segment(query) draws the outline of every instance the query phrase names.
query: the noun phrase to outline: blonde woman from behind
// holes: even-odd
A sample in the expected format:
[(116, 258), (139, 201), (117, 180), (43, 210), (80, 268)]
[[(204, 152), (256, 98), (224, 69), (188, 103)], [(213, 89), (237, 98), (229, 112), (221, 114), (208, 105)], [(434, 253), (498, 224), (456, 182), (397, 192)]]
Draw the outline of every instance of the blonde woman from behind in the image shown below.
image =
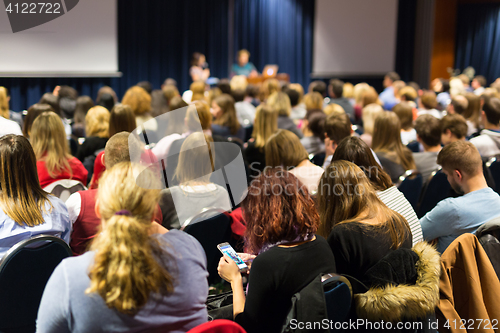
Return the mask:
[[(72, 331), (94, 333), (116, 331), (152, 331), (185, 332), (208, 320), (205, 303), (208, 292), (206, 262), (202, 247), (192, 236), (176, 230), (168, 231), (152, 221), (160, 190), (149, 190), (136, 185), (134, 174), (141, 170), (129, 163), (119, 163), (105, 173), (100, 182), (96, 210), (102, 221), (102, 230), (93, 243), (90, 251), (80, 256), (66, 259), (56, 268), (46, 286), (38, 313), (37, 332), (51, 332)], [(158, 181), (152, 174), (144, 170), (141, 175), (142, 185)]]

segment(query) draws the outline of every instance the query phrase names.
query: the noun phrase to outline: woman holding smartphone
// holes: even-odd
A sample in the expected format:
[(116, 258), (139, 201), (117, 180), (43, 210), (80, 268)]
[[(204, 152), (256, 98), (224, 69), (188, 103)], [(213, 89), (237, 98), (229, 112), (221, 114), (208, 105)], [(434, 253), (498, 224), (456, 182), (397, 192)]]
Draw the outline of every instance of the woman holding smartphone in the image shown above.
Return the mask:
[[(253, 261), (250, 271), (247, 298), (244, 293), (241, 274), (235, 262), (227, 256), (221, 258), (218, 269), (221, 277), (230, 283), (233, 291), (233, 312), (235, 321), (244, 327), (247, 332), (279, 332), (284, 322), (291, 303), (291, 297), (322, 273), (331, 273), (336, 271), (335, 260), (327, 242), (322, 238), (314, 236), (319, 225), (319, 217), (312, 198), (306, 189), (295, 176), (279, 167), (267, 170), (251, 183), (246, 199), (242, 203), (243, 216), (247, 224), (245, 235), (245, 245), (252, 254), (257, 255)], [(249, 256), (242, 256), (242, 260), (247, 260)]]

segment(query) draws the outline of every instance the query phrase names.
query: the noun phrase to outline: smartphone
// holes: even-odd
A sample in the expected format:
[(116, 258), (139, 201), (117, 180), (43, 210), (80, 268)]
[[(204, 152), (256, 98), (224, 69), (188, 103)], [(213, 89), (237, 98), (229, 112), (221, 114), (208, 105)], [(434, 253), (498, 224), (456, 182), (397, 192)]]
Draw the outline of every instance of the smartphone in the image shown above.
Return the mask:
[(248, 267), (243, 260), (239, 257), (235, 251), (229, 243), (225, 242), (218, 245), (217, 246), (218, 249), (224, 254), (230, 257), (237, 265), (240, 270), (240, 272), (246, 272), (248, 269)]

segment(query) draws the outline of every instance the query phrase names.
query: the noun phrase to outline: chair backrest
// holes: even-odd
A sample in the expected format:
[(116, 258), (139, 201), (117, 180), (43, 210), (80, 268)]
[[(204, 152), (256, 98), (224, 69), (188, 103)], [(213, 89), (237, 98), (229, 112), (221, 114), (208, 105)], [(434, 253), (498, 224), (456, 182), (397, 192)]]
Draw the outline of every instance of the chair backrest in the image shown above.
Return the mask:
[(487, 163), (486, 161), (486, 166), (490, 171), (492, 176), (495, 183), (495, 189), (497, 193), (500, 193), (500, 159), (499, 161), (496, 157), (492, 157)]
[(316, 154), (315, 155), (311, 154), (309, 156), (310, 161), (314, 164), (318, 166), (322, 167), (326, 156), (324, 152)]
[(254, 128), (253, 124), (248, 124), (250, 125), (245, 125), (244, 130), (245, 128), (245, 137), (244, 142), (248, 142), (250, 139), (252, 135), (253, 129)]
[(183, 224), (182, 229), (189, 234), (196, 238), (202, 246), (205, 252), (207, 259), (207, 267), (209, 274), (209, 283), (212, 284), (220, 281), (217, 269), (220, 258), (222, 255), (217, 246), (218, 244), (226, 242), (231, 242), (231, 219), (229, 215), (225, 214), (224, 210), (216, 208), (206, 208)]
[(422, 191), (418, 207), (417, 214), (418, 218), (422, 218), (425, 214), (434, 208), (440, 201), (449, 197), (451, 188), (446, 175), (439, 169), (433, 172), (429, 180), (426, 185)]
[(421, 174), (416, 170), (407, 170), (403, 175), (399, 177), (399, 181), (398, 188), (404, 195), (408, 201), (409, 201), (415, 211), (417, 209), (418, 203), (422, 189), (423, 185), (423, 178)]
[(413, 141), (411, 142), (406, 145), (411, 151), (416, 153), (420, 152), (420, 146), (418, 142), (419, 141)]
[(334, 323), (339, 322), (344, 322), (348, 316), (351, 308), (352, 300), (352, 288), (348, 279), (341, 275), (330, 273), (322, 276), (322, 281), (325, 298), (328, 319)]
[(63, 201), (66, 202), (70, 195), (79, 191), (87, 190), (87, 188), (80, 182), (76, 180), (66, 179), (62, 180), (58, 180), (52, 183), (44, 188), (45, 191), (54, 195)]
[[(46, 284), (55, 267), (65, 258), (72, 255), (70, 247), (61, 239), (51, 235), (39, 235), (22, 241), (13, 246), (0, 261), (0, 332), (14, 332), (18, 333), (35, 331), (36, 320), (39, 304)], [(39, 247), (31, 247), (39, 243)]]

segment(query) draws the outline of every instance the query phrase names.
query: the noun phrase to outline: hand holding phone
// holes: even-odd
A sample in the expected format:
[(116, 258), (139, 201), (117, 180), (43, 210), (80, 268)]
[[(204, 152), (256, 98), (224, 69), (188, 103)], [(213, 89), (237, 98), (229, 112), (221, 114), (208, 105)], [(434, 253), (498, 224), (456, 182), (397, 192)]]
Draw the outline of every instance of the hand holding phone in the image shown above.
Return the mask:
[(222, 243), (218, 245), (217, 244), (218, 249), (222, 252), (222, 254), (227, 256), (233, 260), (236, 264), (241, 272), (245, 272), (248, 270), (248, 266), (245, 263), (238, 255), (236, 252), (229, 243), (225, 242), (227, 243)]

